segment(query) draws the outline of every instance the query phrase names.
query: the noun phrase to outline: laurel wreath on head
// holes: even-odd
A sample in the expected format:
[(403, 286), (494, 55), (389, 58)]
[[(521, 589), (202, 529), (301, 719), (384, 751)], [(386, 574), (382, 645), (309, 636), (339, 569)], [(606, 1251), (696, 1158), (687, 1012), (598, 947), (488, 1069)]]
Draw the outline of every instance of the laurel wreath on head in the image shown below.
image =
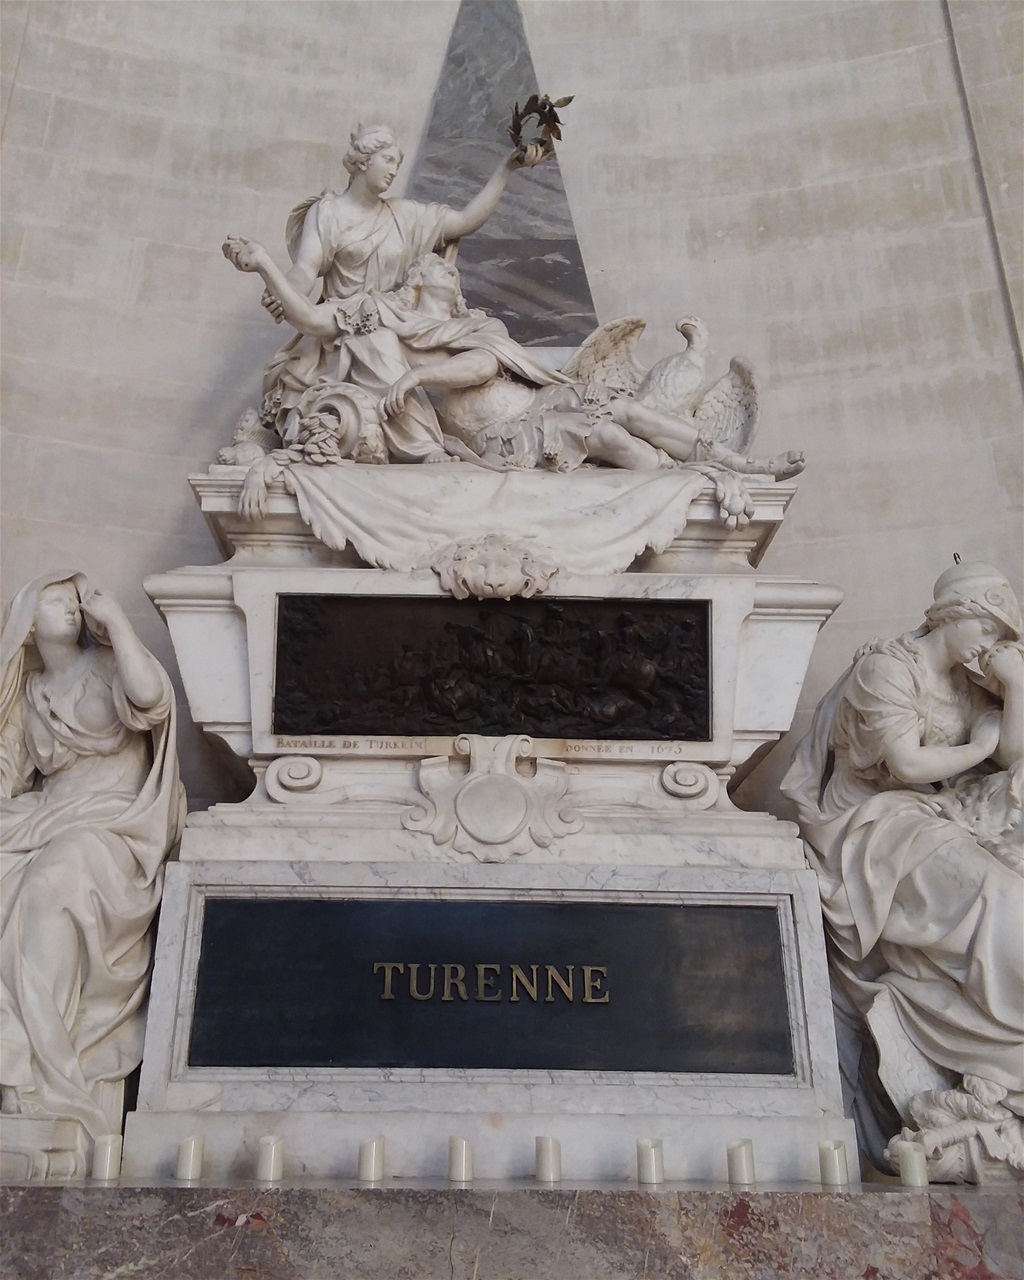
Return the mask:
[(541, 145), (546, 156), (554, 155), (554, 141), (561, 139), (561, 121), (557, 112), (572, 102), (574, 95), (553, 100), (547, 95), (532, 94), (522, 109), (516, 101), (508, 131), (517, 152), (523, 153), (529, 144), (524, 143), (522, 132), (524, 124), (531, 118), (536, 118), (539, 131), (538, 136), (532, 141)]

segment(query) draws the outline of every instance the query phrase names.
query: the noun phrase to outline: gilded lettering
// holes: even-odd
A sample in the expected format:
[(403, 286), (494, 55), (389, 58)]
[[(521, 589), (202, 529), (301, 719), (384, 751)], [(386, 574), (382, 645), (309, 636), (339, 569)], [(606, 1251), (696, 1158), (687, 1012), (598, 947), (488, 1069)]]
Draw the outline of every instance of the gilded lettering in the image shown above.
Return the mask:
[(443, 964), (443, 987), (442, 1002), (452, 1002), (454, 998), (451, 993), (453, 987), (457, 990), (459, 997), (463, 1002), (468, 1000), (465, 982), (465, 967), (461, 965)]
[[(407, 974), (409, 997), (418, 1002), (429, 1002), (439, 993), (441, 1002), (501, 1002), (504, 998), (501, 977), (504, 966), (497, 963), (478, 963), (472, 966), (475, 971), (475, 993), (470, 997), (466, 965), (451, 963), (373, 962), (373, 974), (384, 976), (379, 999), (391, 1001), (397, 999), (395, 991), (396, 975)], [(573, 1004), (576, 990), (575, 975), (578, 966), (581, 975), (580, 994), (584, 1004), (610, 1004), (607, 966), (587, 965), (511, 964), (507, 966), (510, 983), (509, 1003), (519, 1003), (525, 998), (537, 1003), (542, 997), (540, 970), (544, 969), (545, 1003), (555, 1003), (557, 991), (568, 1003)]]
[(528, 980), (523, 970), (518, 964), (511, 964), (510, 969), (511, 987), (510, 1002), (518, 1002), (520, 998), (517, 990), (520, 984), (532, 1000), (536, 1002), (538, 998), (538, 965), (534, 964), (530, 966), (532, 977)]
[(490, 1002), (501, 1001), (502, 993), (500, 989), (492, 990), (492, 984), (495, 978), (488, 971), (492, 971), (495, 975), (500, 973), (500, 964), (483, 964), (477, 963), (475, 967), (477, 980), (476, 985), (476, 997), (477, 1001)]
[(403, 963), (391, 962), (375, 962), (373, 968), (374, 975), (380, 970), (384, 971), (383, 991), (380, 997), (381, 1000), (395, 1000), (392, 988), (393, 975), (395, 971), (402, 973), (405, 967)]
[(416, 1001), (428, 1001), (434, 996), (435, 978), (437, 965), (432, 963), (428, 965), (430, 982), (428, 991), (424, 994), (419, 992), (418, 985), (419, 963), (410, 963), (408, 967), (409, 989), (410, 996)]
[(567, 1000), (571, 1003), (573, 999), (573, 979), (574, 965), (568, 965), (566, 979), (563, 979), (556, 966), (550, 965), (545, 966), (547, 977), (547, 994), (544, 1002), (554, 1002), (555, 998), (553, 994), (553, 983), (559, 987)]
[(582, 969), (584, 988), (583, 1003), (610, 1003), (610, 992), (606, 990), (599, 994), (602, 989), (601, 984), (607, 977), (607, 966), (595, 966), (583, 965)]

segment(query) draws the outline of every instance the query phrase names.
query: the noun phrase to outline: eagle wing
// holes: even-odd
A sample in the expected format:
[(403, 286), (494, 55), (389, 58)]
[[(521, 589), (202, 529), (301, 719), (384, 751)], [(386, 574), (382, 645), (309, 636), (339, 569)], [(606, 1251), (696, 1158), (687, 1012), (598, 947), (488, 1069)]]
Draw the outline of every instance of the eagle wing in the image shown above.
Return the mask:
[(562, 369), (563, 373), (577, 382), (598, 382), (614, 390), (629, 393), (634, 392), (643, 379), (645, 371), (635, 358), (636, 345), (647, 324), (641, 317), (624, 317), (602, 326), (593, 332), (573, 354)]
[(694, 412), (694, 420), (702, 432), (736, 453), (745, 454), (752, 442), (759, 415), (757, 388), (753, 370), (747, 362), (737, 357), (732, 359), (729, 372), (709, 388)]

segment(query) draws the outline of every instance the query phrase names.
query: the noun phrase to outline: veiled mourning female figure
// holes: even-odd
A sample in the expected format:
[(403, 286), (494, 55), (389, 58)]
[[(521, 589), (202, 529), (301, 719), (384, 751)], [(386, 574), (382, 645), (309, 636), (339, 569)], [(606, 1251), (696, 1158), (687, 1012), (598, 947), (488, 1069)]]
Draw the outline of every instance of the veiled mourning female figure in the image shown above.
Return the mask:
[[(3, 629), (0, 698), (0, 764), (2, 768), (2, 928), (0, 932), (0, 1086), (4, 1114), (79, 1121), (91, 1138), (120, 1129), (120, 1083), (141, 1061), (143, 1029), (140, 1014), (146, 995), (151, 953), (150, 926), (161, 895), (163, 862), (177, 839), (184, 814), (184, 795), (178, 776), (173, 737), (173, 694), (165, 672), (140, 642), (116, 599), (89, 588), (81, 573), (55, 573), (35, 579), (16, 594)], [(81, 1147), (67, 1168), (50, 1166), (50, 1173), (83, 1173)]]
[[(960, 564), (938, 578), (924, 624), (914, 632), (866, 647), (818, 708), (811, 733), (799, 746), (782, 789), (796, 801), (809, 858), (818, 873), (838, 1001), (866, 1022), (878, 1052), (877, 1078), (908, 1130), (924, 1139), (934, 1178), (973, 1180), (1024, 1174), (1024, 885), (1021, 855), (1021, 790), (1024, 750), (1024, 667), (1020, 607), (1006, 579), (993, 566)], [(983, 677), (967, 670), (977, 660)]]

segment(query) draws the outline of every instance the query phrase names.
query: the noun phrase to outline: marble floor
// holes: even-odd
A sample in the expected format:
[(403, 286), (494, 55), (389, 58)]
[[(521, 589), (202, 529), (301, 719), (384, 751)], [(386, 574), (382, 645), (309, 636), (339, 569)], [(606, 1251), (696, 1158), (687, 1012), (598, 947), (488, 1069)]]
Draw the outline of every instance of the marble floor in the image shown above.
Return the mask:
[(475, 1183), (466, 1189), (424, 1182), (368, 1187), (345, 1182), (223, 1186), (215, 1183), (134, 1185), (61, 1184), (0, 1187), (3, 1222), (0, 1271), (5, 1280), (442, 1280), (775, 1280), (1020, 1280), (1024, 1275), (1024, 1201), (1014, 1191), (935, 1187), (916, 1192), (890, 1185), (827, 1193), (807, 1185), (738, 1193), (723, 1187), (666, 1184), (653, 1191), (626, 1184), (612, 1186)]

